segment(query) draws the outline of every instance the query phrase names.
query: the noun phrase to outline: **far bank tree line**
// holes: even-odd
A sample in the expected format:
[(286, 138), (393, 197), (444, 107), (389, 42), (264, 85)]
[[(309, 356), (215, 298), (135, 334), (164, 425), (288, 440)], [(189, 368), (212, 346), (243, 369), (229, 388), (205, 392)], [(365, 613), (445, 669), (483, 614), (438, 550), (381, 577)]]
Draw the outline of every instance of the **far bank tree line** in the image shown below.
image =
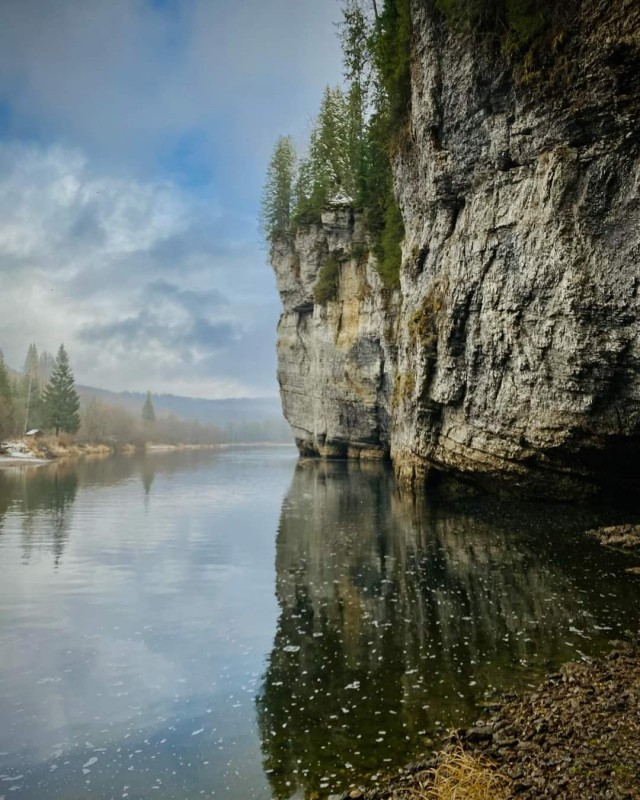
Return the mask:
[(61, 344), (55, 359), (46, 352), (39, 356), (35, 344), (31, 344), (28, 350), (22, 375), (12, 380), (2, 355), (0, 353), (0, 436), (18, 435), (35, 428), (50, 429), (57, 435), (61, 432), (76, 433), (80, 426), (80, 400), (75, 388), (75, 384), (66, 349)]
[(225, 437), (217, 426), (203, 424), (195, 420), (182, 420), (172, 415), (156, 416), (151, 393), (147, 393), (139, 415), (107, 403), (95, 397), (90, 397), (81, 402), (75, 383), (67, 352), (62, 344), (55, 358), (45, 352), (39, 355), (35, 344), (30, 344), (21, 374), (12, 375), (0, 352), (0, 439), (20, 437), (31, 430), (73, 435), (81, 442), (93, 443), (142, 445), (148, 441), (156, 441), (168, 444), (214, 444), (222, 442)]
[(104, 444), (117, 448), (124, 445), (143, 446), (149, 442), (168, 444), (207, 445), (223, 443), (291, 442), (290, 428), (282, 417), (229, 421), (219, 424), (181, 418), (163, 408), (157, 413), (151, 392), (147, 393), (138, 411), (108, 402), (85, 391), (77, 392), (67, 352), (62, 346), (56, 358), (46, 352), (39, 353), (34, 343), (28, 349), (22, 372), (14, 372), (8, 368), (0, 350), (0, 441), (21, 437), (30, 430), (37, 429), (46, 433), (71, 435), (81, 443)]

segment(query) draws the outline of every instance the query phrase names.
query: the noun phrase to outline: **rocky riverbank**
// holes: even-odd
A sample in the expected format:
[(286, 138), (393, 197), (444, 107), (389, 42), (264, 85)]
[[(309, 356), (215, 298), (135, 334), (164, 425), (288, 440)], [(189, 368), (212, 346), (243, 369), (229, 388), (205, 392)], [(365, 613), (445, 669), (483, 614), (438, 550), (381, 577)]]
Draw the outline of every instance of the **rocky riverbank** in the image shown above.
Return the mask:
[(450, 759), (460, 761), (460, 753), (485, 776), (485, 784), (498, 780), (499, 790), (469, 796), (480, 798), (514, 797), (526, 799), (561, 798), (565, 800), (634, 800), (640, 797), (640, 643), (616, 643), (616, 648), (603, 659), (568, 663), (536, 689), (521, 696), (505, 696), (503, 704), (494, 706), (491, 716), (472, 727), (455, 732), (440, 752), (425, 760), (411, 764), (381, 787), (356, 789), (340, 797), (368, 800), (413, 800), (467, 795), (438, 794), (434, 787), (440, 767)]

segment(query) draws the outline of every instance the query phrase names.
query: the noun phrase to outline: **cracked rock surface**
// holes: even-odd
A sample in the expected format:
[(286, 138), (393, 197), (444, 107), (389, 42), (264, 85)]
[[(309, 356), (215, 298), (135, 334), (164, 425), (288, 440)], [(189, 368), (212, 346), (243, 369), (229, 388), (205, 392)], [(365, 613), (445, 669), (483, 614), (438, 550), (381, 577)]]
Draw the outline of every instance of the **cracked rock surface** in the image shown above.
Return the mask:
[[(525, 78), (490, 42), (450, 32), (427, 1), (413, 3), (412, 115), (394, 164), (395, 188), (406, 227), (400, 292), (384, 292), (371, 256), (363, 255), (367, 238), (357, 214), (347, 207), (328, 208), (321, 225), (301, 227), (292, 239), (273, 243), (271, 255), (284, 308), (279, 328), (279, 374), (284, 410), (303, 452), (328, 456), (392, 456), (397, 474), (405, 484), (419, 487), (434, 470), (468, 475), (491, 486), (500, 480), (537, 495), (569, 497), (591, 492), (603, 486), (633, 490), (640, 482), (640, 102), (640, 6), (631, 0), (585, 0), (537, 71)], [(338, 262), (338, 288), (335, 298), (320, 306), (312, 295), (319, 270), (330, 257)]]

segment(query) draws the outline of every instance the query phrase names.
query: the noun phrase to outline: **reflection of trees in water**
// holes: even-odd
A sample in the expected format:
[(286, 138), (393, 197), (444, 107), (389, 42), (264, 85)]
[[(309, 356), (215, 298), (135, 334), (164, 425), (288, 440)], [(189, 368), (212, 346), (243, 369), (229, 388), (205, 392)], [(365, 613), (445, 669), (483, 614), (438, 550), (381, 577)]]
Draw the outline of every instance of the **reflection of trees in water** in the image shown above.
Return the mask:
[(78, 476), (79, 487), (97, 486), (101, 487), (112, 486), (139, 477), (145, 488), (145, 493), (149, 491), (154, 478), (160, 475), (198, 471), (204, 464), (211, 463), (219, 457), (214, 450), (184, 450), (186, 451), (148, 452), (137, 452), (112, 455), (86, 457), (73, 462)]
[(56, 566), (61, 559), (70, 528), (71, 508), (79, 488), (92, 486), (101, 487), (110, 486), (139, 477), (148, 496), (155, 477), (159, 474), (169, 475), (176, 472), (195, 471), (219, 457), (212, 451), (187, 451), (144, 454), (140, 453), (116, 456), (101, 456), (57, 461), (45, 466), (33, 467), (29, 466), (0, 470), (0, 536), (3, 531), (4, 519), (8, 510), (15, 509), (20, 516), (23, 556), (28, 561), (35, 550), (51, 547)]
[[(297, 787), (338, 789), (364, 773), (402, 762), (413, 755), (411, 749), (439, 725), (457, 725), (478, 715), (478, 705), (486, 692), (526, 681), (533, 671), (569, 657), (588, 642), (581, 638), (604, 613), (601, 584), (608, 579), (576, 569), (575, 548), (543, 533), (551, 524), (564, 531), (571, 520), (536, 518), (531, 509), (507, 519), (502, 508), (431, 505), (396, 495), (388, 470), (380, 465), (314, 464), (298, 468), (283, 507), (277, 541), (277, 595), (282, 612), (257, 709), (266, 767), (277, 798), (291, 797)], [(630, 597), (620, 594), (606, 603), (623, 614)]]
[(1, 494), (10, 498), (10, 504), (19, 512), (22, 526), (21, 536), (24, 559), (28, 561), (35, 549), (50, 548), (53, 554), (55, 565), (59, 565), (69, 533), (71, 512), (71, 507), (75, 499), (78, 486), (78, 478), (72, 462), (61, 462), (51, 467), (31, 468), (16, 470), (1, 488)]
[(155, 477), (157, 466), (154, 459), (143, 459), (141, 466), (140, 473), (145, 493), (145, 497), (149, 495)]
[(10, 471), (6, 470), (0, 469), (0, 535), (2, 535), (4, 526), (4, 518), (6, 513), (9, 509), (13, 501), (10, 489), (11, 484)]

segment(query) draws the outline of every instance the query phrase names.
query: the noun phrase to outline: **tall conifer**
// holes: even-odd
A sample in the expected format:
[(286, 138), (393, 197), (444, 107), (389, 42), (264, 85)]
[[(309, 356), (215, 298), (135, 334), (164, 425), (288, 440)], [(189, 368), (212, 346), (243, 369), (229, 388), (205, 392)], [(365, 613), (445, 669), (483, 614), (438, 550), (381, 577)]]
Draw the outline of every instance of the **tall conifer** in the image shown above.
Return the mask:
[(55, 366), (50, 380), (45, 389), (43, 397), (45, 414), (48, 425), (54, 429), (57, 436), (61, 430), (70, 433), (75, 433), (80, 426), (79, 407), (79, 398), (75, 388), (75, 384), (68, 357), (63, 345), (61, 344), (57, 354)]
[(8, 371), (4, 361), (3, 353), (0, 350), (0, 436), (7, 436), (13, 433), (14, 425), (14, 406), (12, 389)]
[(278, 139), (268, 168), (266, 181), (263, 193), (261, 207), (261, 226), (267, 238), (271, 239), (276, 236), (285, 234), (289, 232), (291, 215), (292, 211), (297, 157), (291, 136), (283, 136)]
[(20, 397), (24, 428), (24, 432), (43, 423), (42, 406), (42, 385), (39, 374), (39, 359), (36, 345), (32, 342), (29, 346), (20, 383)]

